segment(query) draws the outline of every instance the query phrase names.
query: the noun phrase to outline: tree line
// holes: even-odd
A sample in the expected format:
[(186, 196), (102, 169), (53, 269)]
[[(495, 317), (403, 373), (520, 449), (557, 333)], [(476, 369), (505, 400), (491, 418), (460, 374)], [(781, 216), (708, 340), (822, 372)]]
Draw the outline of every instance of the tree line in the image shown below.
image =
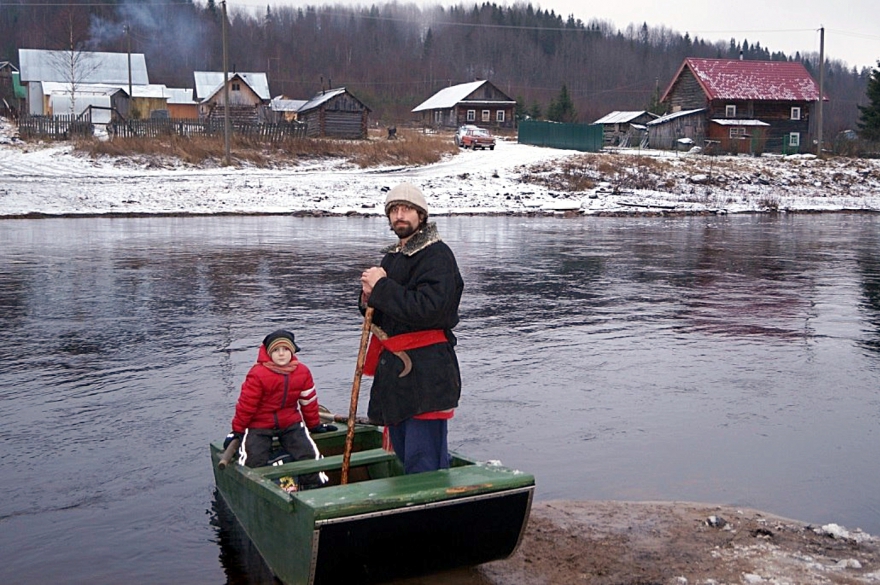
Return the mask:
[[(658, 110), (658, 98), (686, 57), (801, 61), (818, 82), (819, 54), (787, 54), (744, 40), (713, 41), (646, 24), (619, 29), (609, 22), (596, 19), (587, 22), (527, 4), (504, 6), (488, 3), (420, 8), (410, 4), (391, 3), (366, 7), (312, 6), (301, 8), (274, 6), (255, 11), (231, 5), (227, 11), (229, 70), (267, 73), (272, 94), (307, 100), (323, 88), (345, 86), (373, 111), (371, 119), (381, 125), (403, 124), (412, 119), (411, 109), (445, 86), (486, 78), (518, 102), (519, 113), (541, 116), (562, 115), (568, 120), (589, 123), (614, 110)], [(108, 51), (145, 53), (151, 82), (174, 87), (192, 87), (194, 70), (221, 71), (223, 66), (222, 7), (214, 0), (199, 4), (188, 0), (148, 0), (135, 3), (111, 0), (98, 4), (91, 0), (7, 0), (0, 9), (0, 59), (18, 63), (18, 48)], [(857, 127), (872, 70), (851, 68), (841, 61), (825, 59), (825, 92), (830, 100), (824, 107), (825, 130), (830, 134)]]

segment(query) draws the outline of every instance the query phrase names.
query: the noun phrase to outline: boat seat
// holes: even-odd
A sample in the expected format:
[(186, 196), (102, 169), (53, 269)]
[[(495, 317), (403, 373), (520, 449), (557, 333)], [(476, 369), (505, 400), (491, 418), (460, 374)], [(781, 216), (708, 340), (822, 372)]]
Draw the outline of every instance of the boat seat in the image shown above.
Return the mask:
[[(301, 475), (313, 473), (341, 470), (343, 455), (334, 455), (315, 460), (303, 460), (276, 466), (271, 466), (257, 469), (261, 475), (268, 479), (276, 479), (284, 476), (295, 475)], [(376, 448), (352, 453), (350, 463), (351, 468), (374, 465), (398, 461), (396, 455), (381, 448)]]

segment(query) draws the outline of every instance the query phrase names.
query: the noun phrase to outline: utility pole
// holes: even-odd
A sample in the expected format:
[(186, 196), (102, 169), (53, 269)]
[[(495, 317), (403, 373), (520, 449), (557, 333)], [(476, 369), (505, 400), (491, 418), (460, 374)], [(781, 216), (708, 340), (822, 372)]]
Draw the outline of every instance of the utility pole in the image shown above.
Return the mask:
[(817, 111), (817, 136), (818, 140), (817, 151), (817, 156), (822, 157), (823, 129), (823, 112), (824, 90), (824, 27), (820, 27), (820, 48), (819, 57), (820, 61), (819, 66), (819, 95)]
[(128, 83), (129, 105), (128, 117), (131, 118), (131, 105), (133, 100), (132, 89), (132, 76), (131, 53), (131, 42), (130, 25), (125, 23), (124, 30), (127, 36), (127, 47), (128, 69)]
[(224, 97), (224, 143), (225, 163), (228, 167), (231, 163), (230, 158), (230, 134), (229, 101), (228, 59), (227, 26), (227, 19), (226, 0), (221, 2), (222, 12), (222, 31), (223, 65), (224, 87), (223, 93)]

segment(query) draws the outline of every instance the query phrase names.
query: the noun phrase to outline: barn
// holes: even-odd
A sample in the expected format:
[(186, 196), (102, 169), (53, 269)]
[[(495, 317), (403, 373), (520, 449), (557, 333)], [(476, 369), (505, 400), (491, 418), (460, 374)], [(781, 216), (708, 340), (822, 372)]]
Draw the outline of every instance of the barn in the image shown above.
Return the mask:
[(307, 125), (307, 137), (324, 137), (354, 139), (367, 139), (368, 120), (371, 110), (345, 88), (341, 87), (332, 89), (323, 90), (305, 103), (296, 111), (296, 120)]

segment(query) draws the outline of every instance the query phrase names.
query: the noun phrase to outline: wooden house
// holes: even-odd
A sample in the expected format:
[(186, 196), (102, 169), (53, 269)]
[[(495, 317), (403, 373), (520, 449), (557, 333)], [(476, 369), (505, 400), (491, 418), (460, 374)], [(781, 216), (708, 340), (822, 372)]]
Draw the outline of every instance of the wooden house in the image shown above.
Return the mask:
[(491, 128), (513, 128), (515, 123), (514, 117), (516, 102), (488, 81), (484, 80), (476, 81), (447, 87), (439, 91), (412, 110), (422, 124), (431, 127), (457, 128), (467, 123)]
[(706, 140), (722, 141), (722, 147), (734, 152), (740, 152), (747, 137), (753, 151), (767, 151), (791, 153), (811, 150), (814, 132), (813, 111), (819, 97), (819, 88), (801, 63), (784, 61), (756, 61), (728, 59), (708, 59), (686, 58), (661, 98), (673, 113), (698, 109), (705, 109), (705, 134), (693, 137), (699, 146)]
[[(265, 120), (265, 111), (271, 99), (266, 73), (237, 72), (228, 74), (229, 115), (232, 122), (247, 123), (256, 123)], [(224, 118), (225, 109), (224, 72), (194, 71), (195, 88), (194, 99), (199, 103), (199, 114), (201, 119)]]
[(296, 113), (296, 119), (307, 125), (307, 137), (325, 137), (355, 139), (366, 139), (370, 109), (343, 87), (333, 89), (323, 90), (300, 107)]
[(646, 124), (660, 116), (646, 111), (614, 111), (593, 122), (603, 126), (603, 143), (608, 146), (621, 146), (638, 145), (647, 132)]
[[(144, 87), (149, 85), (145, 56), (140, 53), (131, 53), (87, 52), (76, 52), (73, 60), (69, 51), (55, 51), (36, 49), (19, 49), (20, 80), (26, 94), (27, 113), (34, 115), (49, 115), (50, 92), (42, 84), (62, 84), (67, 87), (66, 92), (76, 100), (76, 93), (87, 86), (92, 86), (88, 91), (93, 91), (95, 85), (124, 89), (126, 97), (129, 93), (129, 83), (132, 88), (132, 94), (137, 94), (134, 87)], [(144, 89), (146, 95), (151, 95), (154, 90)], [(147, 110), (152, 106), (148, 103), (142, 107)]]
[(0, 112), (9, 114), (17, 112), (19, 107), (18, 100), (16, 96), (16, 84), (15, 80), (19, 75), (19, 71), (10, 61), (0, 61)]

